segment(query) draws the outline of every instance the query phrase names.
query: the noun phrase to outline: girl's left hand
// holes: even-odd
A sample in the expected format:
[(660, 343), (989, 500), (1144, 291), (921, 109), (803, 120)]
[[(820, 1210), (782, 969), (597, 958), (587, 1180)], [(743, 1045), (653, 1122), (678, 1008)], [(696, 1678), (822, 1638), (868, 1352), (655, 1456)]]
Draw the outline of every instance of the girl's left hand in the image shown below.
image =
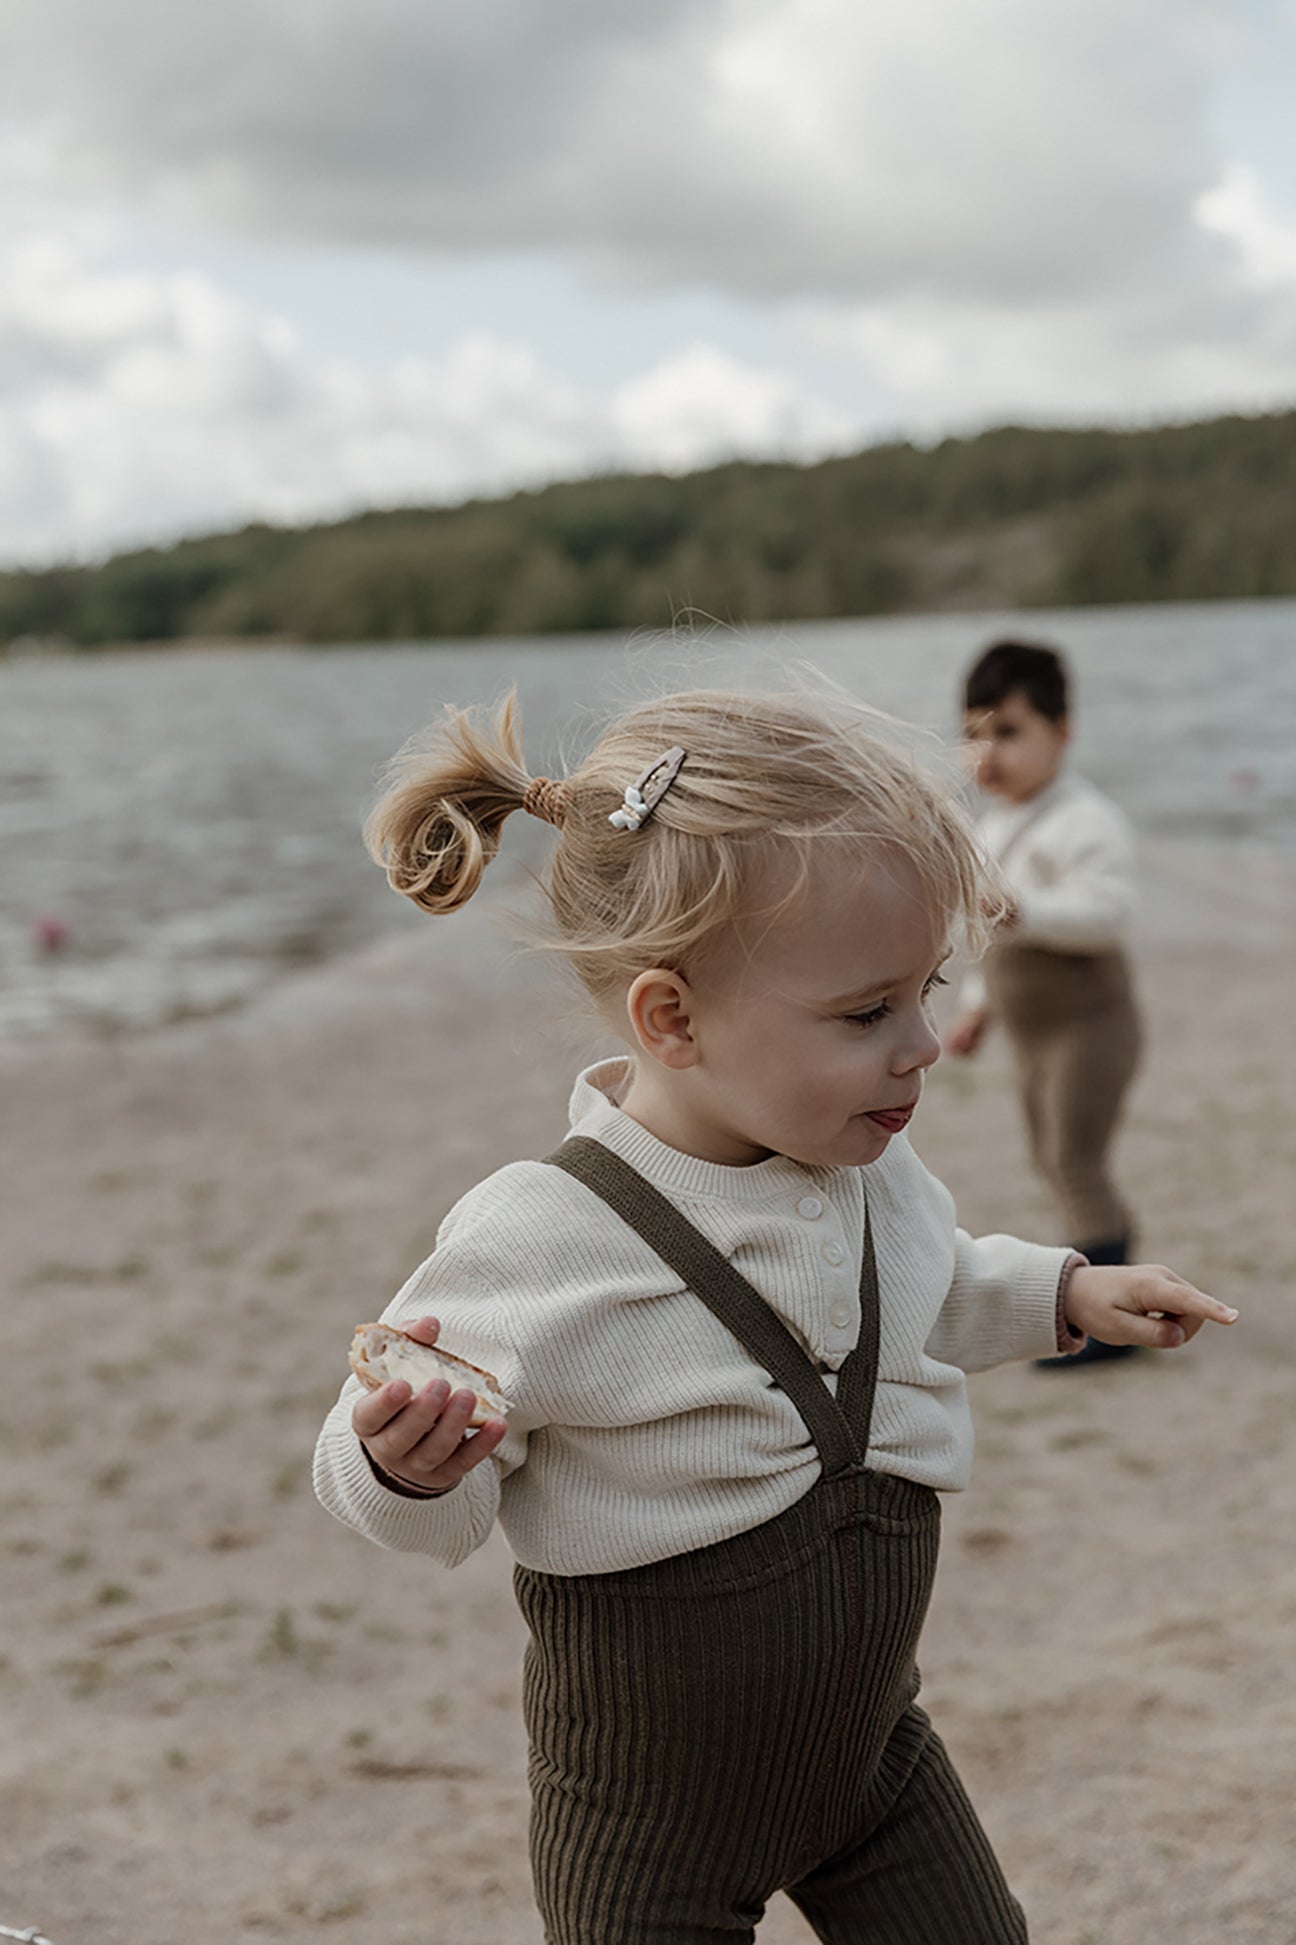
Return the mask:
[(1066, 1290), (1065, 1311), (1069, 1324), (1105, 1343), (1163, 1349), (1176, 1348), (1195, 1335), (1205, 1321), (1233, 1324), (1239, 1311), (1202, 1292), (1161, 1264), (1130, 1266), (1084, 1266), (1074, 1269)]

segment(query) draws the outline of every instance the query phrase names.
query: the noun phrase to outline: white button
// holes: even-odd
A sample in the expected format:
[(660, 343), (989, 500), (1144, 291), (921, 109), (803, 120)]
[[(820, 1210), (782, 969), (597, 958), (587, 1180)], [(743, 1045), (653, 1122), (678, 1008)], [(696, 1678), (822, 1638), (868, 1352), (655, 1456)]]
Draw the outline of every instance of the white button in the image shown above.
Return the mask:
[(839, 1266), (845, 1261), (845, 1252), (841, 1245), (834, 1241), (830, 1240), (823, 1245), (821, 1254), (826, 1262), (833, 1266)]
[(843, 1301), (837, 1301), (831, 1305), (828, 1313), (830, 1321), (836, 1328), (843, 1328), (851, 1322), (851, 1307)]
[(811, 1195), (806, 1195), (797, 1202), (797, 1211), (803, 1217), (809, 1220), (817, 1219), (823, 1213), (823, 1204), (819, 1199)]

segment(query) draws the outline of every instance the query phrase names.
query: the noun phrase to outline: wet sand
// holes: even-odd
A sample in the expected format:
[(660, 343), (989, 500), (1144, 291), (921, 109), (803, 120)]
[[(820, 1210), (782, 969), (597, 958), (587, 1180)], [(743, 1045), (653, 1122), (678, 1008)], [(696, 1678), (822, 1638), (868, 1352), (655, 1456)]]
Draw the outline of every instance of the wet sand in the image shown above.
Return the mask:
[[(569, 1077), (592, 1043), (555, 1016), (548, 976), (513, 960), (478, 912), (297, 979), (242, 1013), (144, 1035), (1, 1051), (7, 1340), (0, 1689), (0, 1924), (41, 1924), (56, 1945), (215, 1945), (234, 1939), (376, 1939), (395, 1945), (539, 1945), (526, 1868), (524, 1750), (517, 1705), (522, 1634), (499, 1536), (454, 1575), (369, 1547), (319, 1510), (308, 1485), (313, 1436), (342, 1376), (351, 1325), (379, 1308), (430, 1245), (440, 1214), (483, 1172), (560, 1139)], [(1176, 1353), (1060, 1377), (1017, 1366), (972, 1381), (980, 1444), (973, 1489), (946, 1502), (945, 1549), (923, 1655), (926, 1702), (961, 1765), (1042, 1945), (1290, 1945), (1296, 1934), (1296, 1719), (1289, 1660), (1296, 1606), (1296, 1447), (1290, 1387), (1296, 1048), (1289, 1028), (1291, 944), (1280, 902), (1258, 909), (1236, 873), (1198, 862), (1191, 888), (1198, 925), (1166, 925), (1139, 953), (1152, 1042), (1120, 1152), (1151, 1256), (1240, 1305), (1243, 1320)], [(975, 1064), (935, 1070), (914, 1143), (955, 1192), (965, 1224), (1053, 1239), (1047, 1203), (1027, 1170), (1001, 1043)], [(791, 1906), (776, 1898), (759, 1936), (774, 1945), (810, 1937)], [(1228, 940), (1201, 944), (1203, 917)]]

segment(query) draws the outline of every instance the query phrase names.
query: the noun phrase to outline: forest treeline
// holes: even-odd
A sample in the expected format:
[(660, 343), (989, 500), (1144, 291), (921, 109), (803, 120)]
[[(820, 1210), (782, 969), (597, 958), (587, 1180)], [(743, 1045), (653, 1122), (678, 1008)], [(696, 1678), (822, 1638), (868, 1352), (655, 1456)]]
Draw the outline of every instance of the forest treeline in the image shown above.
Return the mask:
[(666, 627), (684, 609), (738, 624), (889, 612), (1296, 595), (1296, 411), (1134, 431), (1003, 428), (925, 448), (897, 442), (811, 465), (735, 462), (682, 477), (610, 475), (448, 508), (372, 512), (331, 524), (292, 529), (263, 526), (119, 555), (100, 565), (0, 573), (0, 643), (26, 637), (87, 647), (111, 642), (240, 637), (329, 642)]

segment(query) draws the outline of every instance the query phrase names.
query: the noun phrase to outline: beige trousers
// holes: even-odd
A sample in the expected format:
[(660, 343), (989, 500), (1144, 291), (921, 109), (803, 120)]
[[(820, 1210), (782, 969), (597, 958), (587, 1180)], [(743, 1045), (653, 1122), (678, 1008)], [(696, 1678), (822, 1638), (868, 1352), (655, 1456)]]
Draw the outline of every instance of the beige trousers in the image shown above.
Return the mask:
[(1034, 947), (1003, 945), (987, 956), (985, 970), (991, 1011), (1005, 1026), (1012, 1045), (1033, 1160), (1061, 1206), (1066, 1239), (1078, 1248), (1128, 1236), (1133, 1218), (1110, 1177), (1108, 1156), (1126, 1091), (1136, 1070), (1140, 1051), (1140, 1026), (1128, 963), (1122, 953), (1065, 954)]

